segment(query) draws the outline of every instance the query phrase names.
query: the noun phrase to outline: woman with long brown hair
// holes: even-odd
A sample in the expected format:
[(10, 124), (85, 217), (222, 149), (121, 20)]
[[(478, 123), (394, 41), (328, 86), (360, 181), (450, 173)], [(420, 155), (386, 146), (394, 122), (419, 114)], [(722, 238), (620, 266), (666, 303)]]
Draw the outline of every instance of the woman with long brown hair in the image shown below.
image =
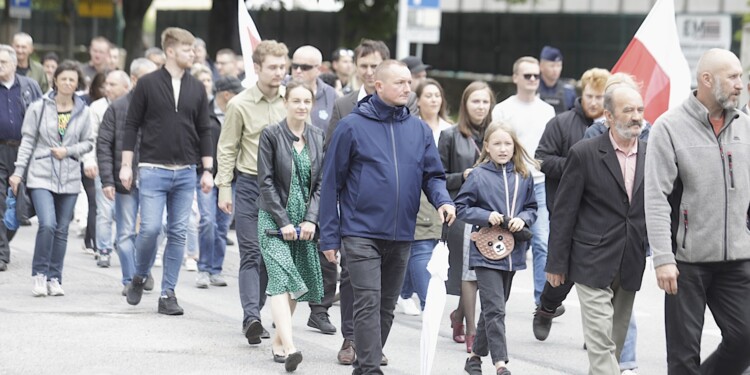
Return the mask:
[[(452, 198), (456, 197), (460, 188), (472, 170), (479, 157), (483, 146), (485, 130), (492, 120), (491, 111), (495, 104), (494, 94), (486, 82), (476, 81), (468, 85), (464, 91), (461, 100), (457, 125), (442, 132), (439, 141), (438, 149), (446, 172), (447, 188)], [(469, 237), (471, 226), (459, 221), (451, 226), (448, 241), (450, 253), (449, 279), (447, 285), (448, 294), (460, 295), (458, 306), (450, 315), (454, 341), (461, 343), (466, 342), (467, 352), (471, 352), (476, 329), (475, 317), (477, 288), (476, 276), (474, 272), (468, 269)], [(464, 331), (464, 318), (466, 322), (466, 330)]]

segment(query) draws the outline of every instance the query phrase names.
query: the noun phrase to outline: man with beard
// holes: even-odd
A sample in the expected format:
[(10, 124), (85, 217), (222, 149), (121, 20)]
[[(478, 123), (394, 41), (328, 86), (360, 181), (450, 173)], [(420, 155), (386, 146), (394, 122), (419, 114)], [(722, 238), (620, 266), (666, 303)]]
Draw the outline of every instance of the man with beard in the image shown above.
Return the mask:
[(646, 144), (638, 139), (642, 128), (644, 105), (637, 88), (621, 83), (615, 83), (607, 88), (604, 98), (604, 111), (609, 131), (594, 138), (579, 142), (570, 149), (558, 192), (563, 199), (558, 200), (551, 220), (550, 249), (546, 266), (547, 278), (553, 288), (568, 280), (575, 283), (580, 302), (584, 335), (587, 346), (591, 374), (620, 375), (619, 361), (629, 324), (635, 293), (640, 287), (645, 266), (646, 248), (644, 241), (646, 235), (643, 180)]
[(162, 227), (163, 213), (166, 205), (168, 242), (164, 254), (164, 259), (161, 297), (158, 303), (158, 313), (168, 315), (183, 315), (183, 309), (178, 305), (174, 290), (177, 283), (187, 237), (187, 227), (196, 185), (196, 164), (201, 165), (200, 180), (202, 191), (207, 193), (213, 186), (213, 144), (209, 116), (208, 100), (203, 83), (185, 72), (192, 66), (194, 55), (193, 48), (194, 36), (187, 30), (171, 27), (162, 32), (162, 47), (168, 57), (163, 68), (140, 78), (132, 96), (125, 127), (121, 166), (119, 176), (124, 188), (130, 190), (133, 185), (132, 164), (136, 142), (139, 146), (138, 182), (141, 222), (135, 246), (135, 274), (127, 292), (127, 302), (132, 305), (139, 304), (150, 270), (153, 265), (157, 249), (157, 239)]
[[(645, 200), (648, 237), (651, 247), (658, 286), (665, 291), (665, 319), (668, 371), (669, 375), (718, 374), (741, 374), (750, 364), (750, 304), (746, 301), (750, 293), (750, 232), (747, 227), (750, 198), (750, 146), (750, 119), (737, 110), (742, 87), (742, 66), (738, 58), (728, 50), (712, 49), (703, 54), (697, 66), (697, 89), (679, 106), (662, 115), (652, 128), (645, 168), (646, 178)], [(711, 355), (701, 361), (701, 336), (707, 304), (721, 332), (722, 341)], [(689, 218), (696, 219), (689, 227)]]
[[(555, 117), (547, 124), (536, 151), (535, 158), (541, 161), (541, 170), (545, 175), (545, 189), (548, 210), (551, 217), (554, 213), (557, 189), (561, 179), (570, 148), (583, 138), (585, 132), (592, 123), (603, 115), (603, 100), (606, 83), (611, 75), (606, 69), (593, 68), (583, 73), (580, 81), (582, 88), (582, 96), (576, 100), (574, 108)], [(548, 337), (553, 318), (564, 314), (563, 302), (573, 285), (570, 281), (556, 288), (552, 287), (549, 282), (545, 283), (544, 289), (540, 298), (540, 304), (537, 308), (533, 322), (533, 330), (536, 338), (543, 341)], [(550, 245), (548, 251), (554, 251)]]
[[(288, 57), (288, 49), (286, 45), (272, 40), (261, 41), (253, 52), (252, 58), (255, 71), (258, 77), (257, 83), (231, 99), (226, 107), (224, 123), (219, 138), (217, 148), (218, 170), (215, 180), (219, 190), (218, 205), (226, 214), (231, 214), (234, 206), (240, 258), (240, 266), (238, 279), (241, 302), (243, 309), (243, 332), (249, 344), (254, 345), (261, 343), (261, 338), (271, 338), (261, 324), (260, 311), (265, 302), (268, 277), (261, 255), (258, 239), (258, 216), (259, 212), (256, 202), (259, 195), (257, 157), (261, 132), (269, 125), (275, 124), (285, 118), (286, 114), (283, 98), (284, 91), (279, 89), (287, 69)], [(237, 174), (235, 195), (237, 205), (233, 205), (232, 183), (236, 168)]]

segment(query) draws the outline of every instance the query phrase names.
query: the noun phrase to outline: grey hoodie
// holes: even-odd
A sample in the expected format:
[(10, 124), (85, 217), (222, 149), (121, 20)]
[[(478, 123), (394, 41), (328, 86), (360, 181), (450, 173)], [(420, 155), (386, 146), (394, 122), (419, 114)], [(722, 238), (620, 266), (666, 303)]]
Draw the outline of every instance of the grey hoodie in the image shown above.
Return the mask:
[(750, 117), (735, 109), (726, 111), (724, 124), (717, 138), (708, 119), (708, 111), (693, 93), (680, 106), (670, 110), (659, 118), (651, 129), (645, 166), (645, 208), (648, 237), (654, 256), (653, 261), (655, 267), (677, 261), (689, 263), (716, 262), (750, 259), (750, 231), (747, 226), (748, 208), (750, 204)]
[[(58, 122), (57, 111), (53, 93), (30, 105), (26, 113), (22, 128), (22, 139), (18, 152), (15, 168), (14, 175), (23, 176), (27, 171), (26, 186), (33, 189), (38, 188), (45, 189), (58, 194), (76, 194), (80, 192), (81, 169), (79, 159), (86, 153), (93, 149), (94, 140), (89, 117), (89, 111), (82, 99), (74, 95), (74, 106), (66, 132), (61, 143), (58, 131)], [(50, 148), (61, 146), (67, 147), (67, 156), (62, 160), (58, 160), (51, 155)]]

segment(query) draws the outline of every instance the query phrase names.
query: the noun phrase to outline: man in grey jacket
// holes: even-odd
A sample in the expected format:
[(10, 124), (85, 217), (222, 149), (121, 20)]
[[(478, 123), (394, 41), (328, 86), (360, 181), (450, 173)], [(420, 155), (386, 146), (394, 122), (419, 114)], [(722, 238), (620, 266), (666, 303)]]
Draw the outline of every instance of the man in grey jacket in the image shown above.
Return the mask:
[[(668, 373), (684, 375), (699, 374), (741, 374), (750, 364), (750, 304), (746, 302), (750, 292), (750, 234), (747, 225), (750, 196), (750, 118), (737, 111), (742, 85), (742, 67), (738, 58), (728, 50), (712, 49), (703, 54), (698, 64), (697, 75), (698, 88), (685, 102), (660, 117), (651, 130), (645, 168), (645, 203), (648, 237), (653, 253), (653, 261), (659, 287), (666, 292), (665, 313)], [(722, 342), (710, 356), (702, 362), (700, 346), (706, 304), (709, 308), (722, 332)]]

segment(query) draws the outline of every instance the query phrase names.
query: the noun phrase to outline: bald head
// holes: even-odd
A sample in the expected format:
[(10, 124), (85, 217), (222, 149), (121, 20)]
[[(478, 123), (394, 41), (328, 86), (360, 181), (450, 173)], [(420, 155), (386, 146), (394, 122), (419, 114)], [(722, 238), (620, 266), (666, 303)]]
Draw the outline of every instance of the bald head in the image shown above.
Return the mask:
[(375, 90), (380, 98), (387, 104), (393, 106), (404, 106), (408, 101), (409, 94), (411, 91), (410, 86), (412, 79), (411, 73), (406, 65), (402, 62), (395, 60), (385, 60), (375, 69)]
[(738, 58), (730, 51), (722, 49), (710, 49), (703, 54), (698, 63), (697, 70), (698, 98), (711, 113), (718, 114), (724, 110), (737, 108), (742, 87), (742, 67)]
[(291, 65), (291, 72), (295, 81), (306, 84), (316, 89), (317, 85), (316, 81), (320, 74), (319, 68), (322, 63), (322, 53), (316, 48), (309, 45), (301, 46), (293, 53)]
[(308, 45), (300, 47), (294, 52), (293, 56), (293, 60), (300, 58), (307, 59), (314, 63), (313, 65), (320, 65), (322, 62), (322, 53), (316, 47)]

